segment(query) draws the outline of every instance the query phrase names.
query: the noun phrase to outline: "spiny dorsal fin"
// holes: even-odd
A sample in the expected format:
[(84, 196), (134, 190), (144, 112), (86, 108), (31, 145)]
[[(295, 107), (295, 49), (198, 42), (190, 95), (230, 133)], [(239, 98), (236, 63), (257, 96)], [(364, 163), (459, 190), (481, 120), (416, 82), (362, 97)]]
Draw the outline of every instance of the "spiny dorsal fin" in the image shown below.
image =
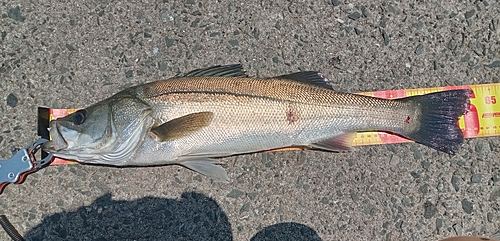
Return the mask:
[(356, 136), (356, 132), (348, 132), (337, 136), (311, 144), (311, 147), (318, 149), (337, 152), (342, 151), (348, 151), (352, 150), (352, 144), (353, 140)]
[(248, 76), (243, 69), (241, 65), (242, 64), (235, 64), (231, 65), (227, 65), (221, 66), (221, 65), (209, 67), (208, 68), (198, 69), (191, 71), (183, 75), (183, 77), (191, 77), (210, 76), (231, 77), (248, 77)]
[(287, 79), (309, 84), (332, 90), (332, 88), (329, 83), (331, 81), (325, 77), (322, 73), (313, 71), (306, 71), (302, 72), (299, 72), (275, 77), (273, 78), (283, 79)]
[(171, 140), (183, 137), (195, 132), (207, 126), (211, 123), (213, 116), (213, 112), (199, 112), (190, 114), (171, 120), (157, 127), (152, 128), (151, 132), (156, 135), (159, 141), (162, 142)]

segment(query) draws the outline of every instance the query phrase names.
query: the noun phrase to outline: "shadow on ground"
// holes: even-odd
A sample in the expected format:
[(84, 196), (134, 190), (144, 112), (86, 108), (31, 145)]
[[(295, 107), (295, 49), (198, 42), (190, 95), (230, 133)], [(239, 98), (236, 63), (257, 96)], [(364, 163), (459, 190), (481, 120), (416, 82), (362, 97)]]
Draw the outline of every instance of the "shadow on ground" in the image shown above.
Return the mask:
[[(214, 200), (196, 192), (183, 193), (180, 199), (168, 199), (147, 197), (131, 201), (115, 201), (111, 199), (111, 194), (107, 194), (96, 199), (91, 205), (82, 207), (73, 212), (63, 212), (54, 214), (46, 218), (37, 226), (25, 234), (25, 240), (93, 240), (97, 241), (106, 240), (226, 240), (233, 240), (231, 225), (225, 213)], [(296, 223), (281, 223), (264, 228), (251, 239), (251, 241), (278, 240), (321, 240), (314, 230), (304, 225)]]

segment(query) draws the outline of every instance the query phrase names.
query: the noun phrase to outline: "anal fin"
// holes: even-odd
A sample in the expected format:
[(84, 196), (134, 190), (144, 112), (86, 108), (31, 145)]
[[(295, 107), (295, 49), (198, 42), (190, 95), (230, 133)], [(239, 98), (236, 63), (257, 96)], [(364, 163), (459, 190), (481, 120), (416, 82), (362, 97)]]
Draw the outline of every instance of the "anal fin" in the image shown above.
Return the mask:
[(348, 132), (340, 135), (311, 144), (310, 146), (314, 148), (324, 150), (337, 152), (342, 151), (351, 151), (352, 149), (352, 144), (353, 140), (356, 136), (356, 132)]

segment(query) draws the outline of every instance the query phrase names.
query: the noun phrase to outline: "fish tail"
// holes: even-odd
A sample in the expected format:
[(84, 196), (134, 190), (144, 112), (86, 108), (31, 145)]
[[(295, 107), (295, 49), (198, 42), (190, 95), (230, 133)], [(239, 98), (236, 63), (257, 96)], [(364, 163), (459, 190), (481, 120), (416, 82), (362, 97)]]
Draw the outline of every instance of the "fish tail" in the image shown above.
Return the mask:
[(455, 154), (464, 142), (464, 138), (463, 133), (458, 124), (459, 117), (466, 113), (470, 105), (469, 98), (472, 92), (467, 89), (462, 89), (458, 90), (452, 90), (432, 93), (423, 95), (404, 98), (399, 100), (411, 102), (416, 108), (415, 116), (416, 120), (415, 124), (407, 127), (402, 135), (416, 142), (449, 154)]

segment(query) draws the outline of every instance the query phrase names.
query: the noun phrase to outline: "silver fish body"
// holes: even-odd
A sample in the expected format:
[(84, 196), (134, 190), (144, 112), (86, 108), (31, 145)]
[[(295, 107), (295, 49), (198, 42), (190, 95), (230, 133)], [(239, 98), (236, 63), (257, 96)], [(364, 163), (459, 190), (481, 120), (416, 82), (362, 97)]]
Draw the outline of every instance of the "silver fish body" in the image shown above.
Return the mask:
[(57, 156), (85, 163), (103, 164), (119, 166), (140, 166), (170, 164), (179, 164), (220, 180), (227, 181), (227, 175), (214, 158), (293, 146), (303, 146), (332, 151), (349, 149), (354, 135), (358, 131), (382, 130), (399, 134), (436, 149), (449, 153), (457, 151), (463, 141), (462, 133), (456, 124), (458, 117), (464, 114), (468, 106), (468, 92), (464, 90), (443, 92), (395, 100), (390, 100), (345, 93), (338, 93), (329, 88), (321, 74), (314, 72), (304, 72), (272, 78), (247, 78), (239, 65), (215, 67), (193, 71), (184, 76), (132, 87), (96, 104), (50, 123), (51, 142), (45, 145), (45, 149)]

